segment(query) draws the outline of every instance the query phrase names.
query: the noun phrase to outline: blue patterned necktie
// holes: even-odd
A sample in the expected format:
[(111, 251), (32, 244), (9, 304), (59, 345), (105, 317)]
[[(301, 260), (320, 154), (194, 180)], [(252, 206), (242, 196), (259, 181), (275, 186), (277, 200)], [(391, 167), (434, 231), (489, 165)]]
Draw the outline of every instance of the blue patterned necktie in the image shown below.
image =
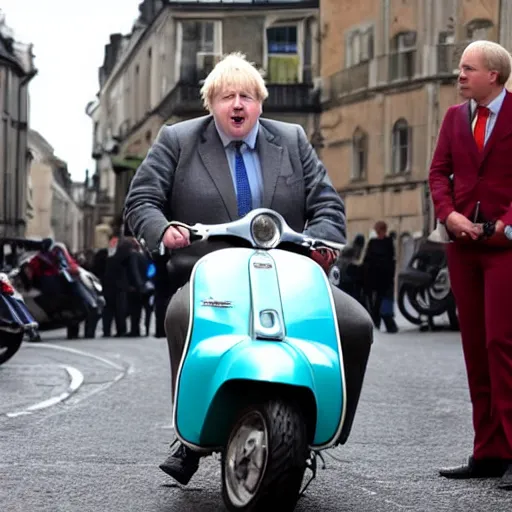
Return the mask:
[(238, 213), (239, 217), (242, 217), (252, 210), (252, 197), (247, 172), (241, 151), (242, 141), (237, 141), (234, 143), (235, 147), (235, 172), (237, 196)]

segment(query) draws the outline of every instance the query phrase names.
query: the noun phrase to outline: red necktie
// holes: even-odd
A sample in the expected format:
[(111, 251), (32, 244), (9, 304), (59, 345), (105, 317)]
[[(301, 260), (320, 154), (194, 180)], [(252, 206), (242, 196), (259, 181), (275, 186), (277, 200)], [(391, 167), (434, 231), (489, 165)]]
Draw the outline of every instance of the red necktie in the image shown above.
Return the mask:
[(481, 106), (477, 106), (477, 118), (474, 130), (474, 137), (479, 151), (483, 150), (485, 143), (486, 124), (490, 113), (490, 111), (487, 107)]

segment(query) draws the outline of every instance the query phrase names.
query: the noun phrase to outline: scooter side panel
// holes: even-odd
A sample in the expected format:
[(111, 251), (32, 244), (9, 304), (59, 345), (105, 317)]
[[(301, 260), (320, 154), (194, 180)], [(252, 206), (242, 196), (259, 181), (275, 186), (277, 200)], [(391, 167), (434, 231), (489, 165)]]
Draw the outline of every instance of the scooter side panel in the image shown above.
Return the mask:
[(313, 446), (320, 447), (326, 445), (338, 436), (343, 423), (346, 404), (343, 358), (331, 288), (324, 271), (311, 258), (275, 249), (271, 254), (276, 264), (279, 278), (282, 308), (287, 332), (286, 340), (297, 352), (301, 352), (310, 365), (314, 384), (314, 390), (317, 406), (317, 423)]

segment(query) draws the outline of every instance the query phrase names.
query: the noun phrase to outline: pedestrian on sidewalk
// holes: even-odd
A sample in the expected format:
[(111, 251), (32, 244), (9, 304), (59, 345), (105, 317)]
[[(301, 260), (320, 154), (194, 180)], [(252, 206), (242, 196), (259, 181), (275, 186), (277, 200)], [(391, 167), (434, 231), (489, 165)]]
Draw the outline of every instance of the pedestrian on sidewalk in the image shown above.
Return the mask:
[(383, 322), (388, 333), (396, 333), (398, 329), (394, 317), (394, 295), (396, 262), (394, 244), (394, 240), (387, 234), (388, 228), (384, 221), (378, 221), (374, 227), (376, 237), (369, 240), (364, 257), (363, 268), (364, 280), (369, 312), (378, 330)]

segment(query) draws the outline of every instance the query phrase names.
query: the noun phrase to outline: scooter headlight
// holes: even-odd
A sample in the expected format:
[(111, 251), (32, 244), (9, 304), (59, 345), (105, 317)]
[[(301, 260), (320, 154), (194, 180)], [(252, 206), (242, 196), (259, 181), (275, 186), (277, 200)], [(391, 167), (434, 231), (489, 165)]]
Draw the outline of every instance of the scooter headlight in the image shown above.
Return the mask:
[(268, 249), (276, 247), (280, 241), (281, 235), (280, 222), (274, 217), (267, 214), (262, 214), (256, 216), (253, 220), (251, 226), (251, 233), (256, 245), (261, 248)]

